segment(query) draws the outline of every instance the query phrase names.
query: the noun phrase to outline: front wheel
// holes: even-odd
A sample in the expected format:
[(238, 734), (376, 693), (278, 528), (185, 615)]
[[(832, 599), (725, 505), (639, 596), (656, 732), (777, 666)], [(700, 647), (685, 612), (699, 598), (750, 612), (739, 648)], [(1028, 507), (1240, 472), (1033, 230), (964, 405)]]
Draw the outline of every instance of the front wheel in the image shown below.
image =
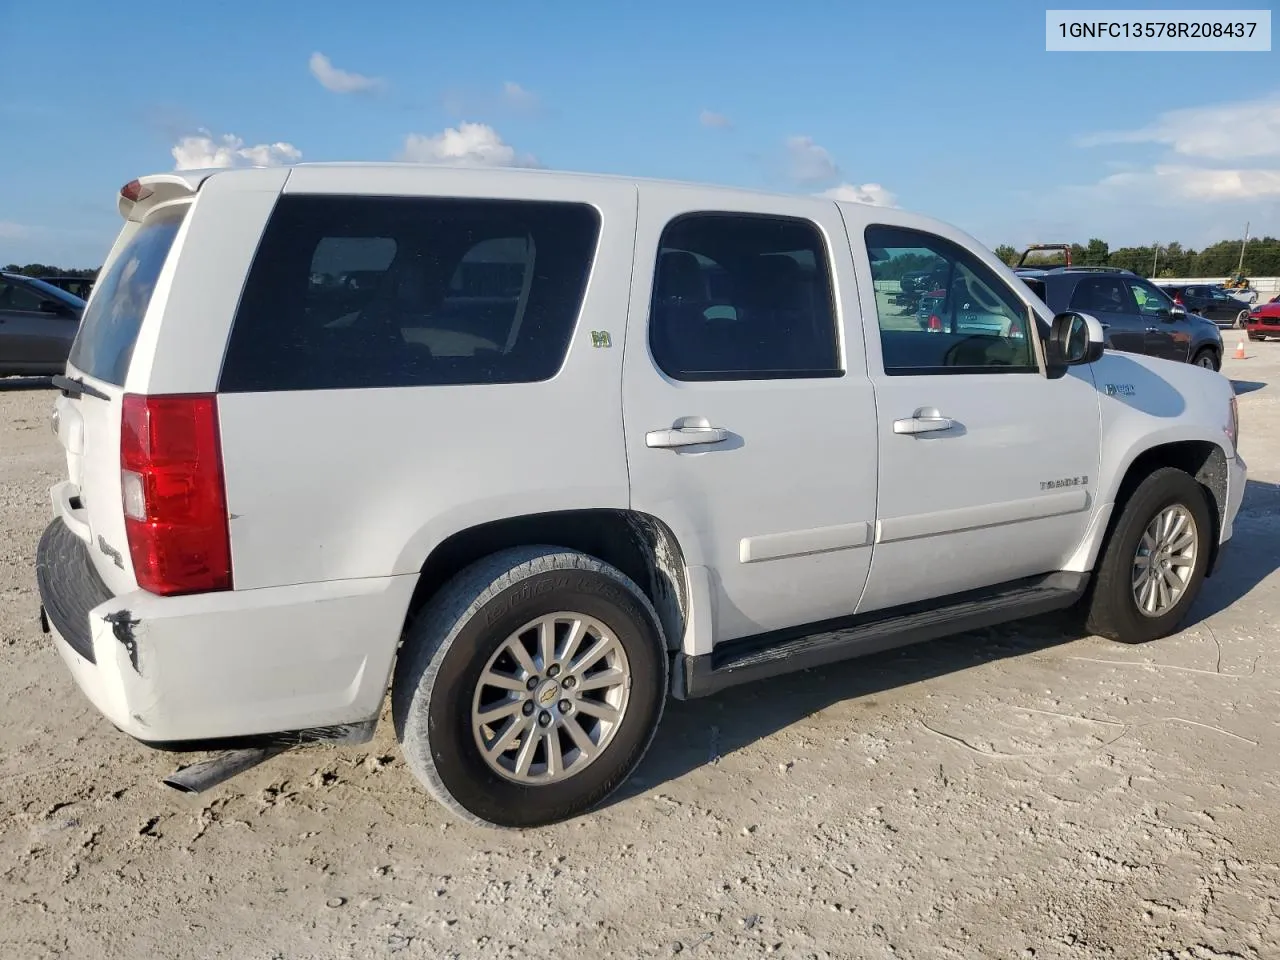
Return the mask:
[(1203, 348), (1196, 353), (1192, 361), (1193, 365), (1215, 371), (1220, 370), (1220, 363), (1216, 352), (1210, 348)]
[(1143, 643), (1174, 632), (1198, 593), (1203, 581), (1212, 544), (1213, 523), (1205, 490), (1187, 472), (1174, 468), (1159, 468), (1142, 481), (1130, 497), (1104, 549), (1087, 604), (1086, 626), (1092, 633), (1125, 643)]
[(407, 764), (432, 795), (464, 820), (502, 827), (535, 827), (568, 819), (594, 807), (622, 784), (639, 763), (654, 736), (665, 701), (669, 662), (655, 609), (633, 581), (608, 564), (584, 554), (555, 547), (529, 547), (499, 552), (462, 571), (433, 597), (409, 629), (396, 667), (392, 693), (393, 718)]

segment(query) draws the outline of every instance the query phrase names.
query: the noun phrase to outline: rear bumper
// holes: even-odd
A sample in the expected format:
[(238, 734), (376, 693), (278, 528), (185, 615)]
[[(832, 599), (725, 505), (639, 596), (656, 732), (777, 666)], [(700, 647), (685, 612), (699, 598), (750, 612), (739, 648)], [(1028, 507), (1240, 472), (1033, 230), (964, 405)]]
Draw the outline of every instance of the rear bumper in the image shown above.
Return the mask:
[(148, 742), (200, 741), (365, 724), (380, 713), (407, 607), (417, 580), (412, 576), (339, 581), (176, 597), (160, 597), (141, 590), (113, 597), (94, 573), (88, 546), (56, 518), (40, 541), (36, 566), (44, 626), (81, 690), (104, 716), (127, 734)]

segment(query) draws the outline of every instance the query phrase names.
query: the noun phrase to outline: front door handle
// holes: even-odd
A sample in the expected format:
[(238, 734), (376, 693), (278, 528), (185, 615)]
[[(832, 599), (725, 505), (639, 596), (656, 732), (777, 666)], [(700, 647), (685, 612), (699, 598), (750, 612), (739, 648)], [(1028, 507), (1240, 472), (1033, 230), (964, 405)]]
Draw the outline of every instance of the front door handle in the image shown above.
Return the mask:
[(647, 447), (668, 449), (720, 443), (728, 437), (729, 433), (726, 429), (711, 426), (705, 418), (686, 417), (676, 421), (671, 428), (648, 431), (645, 438)]
[(893, 426), (894, 434), (911, 435), (950, 430), (956, 425), (953, 420), (941, 415), (936, 409), (928, 408), (923, 408), (916, 411), (911, 417), (895, 420)]

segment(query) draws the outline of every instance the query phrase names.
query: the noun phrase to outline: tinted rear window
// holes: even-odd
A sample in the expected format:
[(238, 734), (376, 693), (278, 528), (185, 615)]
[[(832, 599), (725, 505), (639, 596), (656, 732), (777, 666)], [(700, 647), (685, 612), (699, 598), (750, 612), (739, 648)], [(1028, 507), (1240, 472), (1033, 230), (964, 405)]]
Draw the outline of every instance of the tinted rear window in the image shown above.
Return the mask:
[(189, 205), (182, 204), (159, 210), (146, 218), (97, 285), (96, 294), (85, 311), (69, 356), (69, 363), (87, 375), (117, 385), (123, 385), (141, 324), (151, 299), (158, 277)]
[(241, 298), (222, 372), (220, 391), (229, 392), (532, 382), (551, 378), (563, 363), (583, 299), (599, 231), (599, 218), (594, 208), (582, 204), (471, 199), (286, 196), (279, 201), (266, 230)]

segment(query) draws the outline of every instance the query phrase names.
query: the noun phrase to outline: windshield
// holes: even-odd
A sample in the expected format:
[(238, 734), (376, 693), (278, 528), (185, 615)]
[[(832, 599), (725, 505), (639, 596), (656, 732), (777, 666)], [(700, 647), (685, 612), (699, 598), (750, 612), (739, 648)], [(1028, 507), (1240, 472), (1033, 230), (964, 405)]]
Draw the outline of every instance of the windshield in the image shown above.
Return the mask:
[(161, 209), (144, 220), (128, 243), (98, 282), (98, 287), (83, 318), (69, 357), (69, 364), (89, 376), (119, 386), (123, 385), (143, 318), (149, 305), (158, 277), (189, 205), (182, 204)]

